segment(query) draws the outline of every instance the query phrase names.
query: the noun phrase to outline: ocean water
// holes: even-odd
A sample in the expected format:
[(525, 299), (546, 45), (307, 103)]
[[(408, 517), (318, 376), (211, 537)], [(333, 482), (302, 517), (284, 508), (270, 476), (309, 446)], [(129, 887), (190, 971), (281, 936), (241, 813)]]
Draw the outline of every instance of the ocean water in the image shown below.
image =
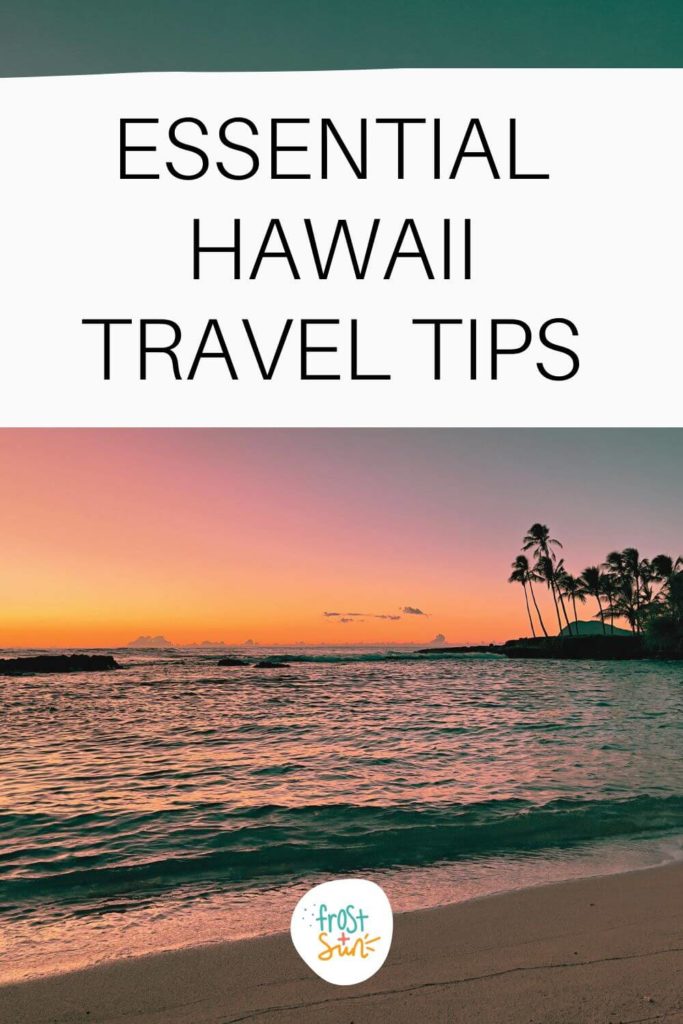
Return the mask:
[[(399, 912), (561, 878), (648, 866), (683, 856), (683, 663), (510, 661), (493, 655), (420, 656), (405, 650), (300, 648), (217, 651), (199, 649), (110, 651), (126, 669), (114, 673), (0, 678), (0, 980), (10, 980), (163, 948), (256, 935), (283, 929), (302, 889), (326, 877), (357, 873), (380, 881)], [(217, 667), (218, 658), (226, 654), (278, 661), (278, 668)]]

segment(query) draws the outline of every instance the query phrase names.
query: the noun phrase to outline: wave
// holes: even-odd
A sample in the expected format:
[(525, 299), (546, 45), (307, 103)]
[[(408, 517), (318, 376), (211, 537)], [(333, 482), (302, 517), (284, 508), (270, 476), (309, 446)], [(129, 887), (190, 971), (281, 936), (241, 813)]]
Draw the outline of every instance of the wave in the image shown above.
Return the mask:
[(427, 654), (416, 651), (402, 652), (391, 651), (379, 652), (355, 652), (334, 654), (330, 653), (318, 654), (291, 654), (287, 653), (263, 656), (259, 661), (274, 664), (304, 663), (321, 664), (381, 663), (392, 662), (428, 662), (436, 660), (481, 660), (490, 659), (501, 660), (501, 655), (479, 651), (454, 653), (435, 649)]
[(296, 808), (270, 805), (227, 812), (214, 809), (203, 818), (196, 807), (185, 812), (122, 816), (90, 813), (85, 819), (50, 819), (45, 815), (0, 815), (0, 830), (13, 836), (13, 852), (0, 861), (0, 906), (6, 910), (25, 908), (35, 901), (79, 902), (154, 894), (182, 885), (244, 886), (279, 883), (310, 875), (422, 865), (495, 855), (529, 853), (552, 848), (564, 849), (589, 841), (683, 831), (683, 796), (660, 797), (646, 795), (620, 800), (557, 799), (542, 805), (515, 799), (474, 804), (373, 806), (338, 804)]

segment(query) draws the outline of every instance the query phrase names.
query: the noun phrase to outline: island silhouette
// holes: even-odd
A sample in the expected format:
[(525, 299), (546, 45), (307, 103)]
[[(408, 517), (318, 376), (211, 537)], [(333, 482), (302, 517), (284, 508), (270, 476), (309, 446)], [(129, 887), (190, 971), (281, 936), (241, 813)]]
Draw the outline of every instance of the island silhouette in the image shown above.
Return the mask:
[[(683, 657), (683, 556), (657, 555), (651, 559), (643, 557), (635, 546), (611, 551), (601, 565), (588, 566), (575, 576), (570, 573), (558, 551), (563, 549), (562, 542), (550, 536), (549, 526), (537, 522), (531, 526), (522, 541), (522, 551), (513, 561), (508, 582), (520, 584), (533, 640), (538, 638), (536, 623), (546, 642), (550, 637), (535, 596), (534, 584), (545, 586), (550, 593), (557, 620), (558, 631), (555, 644), (532, 645), (529, 650), (586, 650), (624, 652), (620, 656), (642, 657), (653, 656), (676, 658)], [(595, 603), (595, 622), (578, 621), (577, 602), (584, 605), (590, 597)], [(615, 619), (626, 620), (629, 630), (615, 626)], [(566, 645), (565, 640), (591, 641), (586, 649), (586, 643)], [(618, 646), (603, 642), (609, 639), (621, 641)], [(531, 552), (533, 561), (524, 553)]]

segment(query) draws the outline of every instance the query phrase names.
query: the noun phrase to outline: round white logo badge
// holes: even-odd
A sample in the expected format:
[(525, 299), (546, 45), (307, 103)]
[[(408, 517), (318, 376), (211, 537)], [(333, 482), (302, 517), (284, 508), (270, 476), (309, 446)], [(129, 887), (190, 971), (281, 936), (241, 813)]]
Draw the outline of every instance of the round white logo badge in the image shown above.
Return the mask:
[(340, 879), (319, 884), (308, 891), (297, 903), (291, 918), (291, 935), (294, 946), (301, 957), (324, 981), (339, 985), (352, 985), (366, 980), (376, 973), (385, 961), (390, 948), (393, 931), (393, 916), (389, 901), (383, 890), (376, 883), (363, 879)]

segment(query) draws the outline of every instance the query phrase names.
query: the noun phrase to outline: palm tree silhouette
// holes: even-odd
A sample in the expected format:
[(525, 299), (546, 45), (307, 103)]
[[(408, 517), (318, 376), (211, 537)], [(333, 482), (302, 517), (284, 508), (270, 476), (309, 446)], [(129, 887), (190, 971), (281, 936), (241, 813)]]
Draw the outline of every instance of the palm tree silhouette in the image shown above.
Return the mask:
[(635, 616), (635, 626), (636, 632), (640, 632), (642, 628), (641, 613), (641, 597), (644, 596), (647, 601), (647, 594), (643, 595), (642, 592), (651, 578), (651, 571), (649, 562), (646, 558), (641, 560), (638, 549), (633, 548), (625, 548), (622, 553), (623, 563), (631, 584)]
[(678, 556), (675, 560), (670, 556), (661, 554), (654, 557), (650, 563), (651, 575), (651, 579), (655, 582), (660, 584), (660, 588), (657, 598), (664, 598), (671, 592), (672, 582), (674, 578), (683, 568), (683, 556)]
[(649, 560), (640, 558), (637, 548), (626, 548), (621, 551), (613, 551), (608, 554), (605, 565), (608, 575), (613, 579), (616, 599), (613, 603), (613, 611), (618, 609), (618, 613), (628, 620), (634, 632), (642, 633), (643, 617), (643, 609), (647, 609), (651, 601), (651, 592), (652, 570)]
[(555, 568), (552, 559), (548, 556), (542, 555), (537, 559), (533, 570), (535, 579), (546, 584), (552, 595), (554, 603), (558, 624), (558, 631), (561, 632), (563, 627), (560, 611), (560, 607), (557, 598), (555, 580)]
[(533, 549), (534, 553), (537, 557), (543, 555), (551, 558), (551, 549), (554, 547), (562, 548), (562, 544), (557, 540), (550, 537), (549, 529), (545, 524), (535, 523), (529, 529), (523, 540), (523, 550)]
[(512, 572), (508, 580), (509, 583), (519, 582), (523, 587), (527, 612), (533, 636), (536, 637), (536, 633), (533, 620), (530, 609), (527, 591), (527, 584), (531, 594), (532, 600), (543, 632), (546, 637), (548, 636), (534, 593), (533, 588), (531, 568), (526, 555), (520, 554), (515, 559), (511, 566)]
[[(614, 605), (616, 595), (615, 588), (615, 584), (613, 578), (605, 572), (602, 576), (602, 585), (601, 589), (602, 593), (606, 598), (608, 602), (608, 611), (604, 613), (610, 620), (610, 631), (613, 636), (614, 632), (614, 620), (616, 616)], [(603, 624), (604, 626), (604, 617)]]
[(561, 573), (558, 576), (558, 583), (562, 592), (572, 601), (576, 630), (576, 634), (579, 635), (578, 618), (576, 604), (577, 600), (584, 604), (586, 599), (584, 586), (581, 580), (569, 573), (563, 568)]
[(603, 591), (604, 578), (598, 566), (589, 566), (583, 570), (579, 577), (583, 585), (584, 592), (597, 600), (599, 611), (599, 617), (602, 623), (603, 634), (606, 634), (605, 618), (601, 601), (601, 595)]
[[(532, 525), (524, 536), (522, 546), (524, 551), (533, 551), (535, 560), (532, 568), (526, 555), (519, 555), (513, 563), (509, 581), (523, 585), (527, 612), (533, 635), (536, 636), (528, 592), (531, 596), (544, 636), (548, 636), (535, 596), (533, 581), (545, 582), (552, 595), (560, 634), (563, 630), (562, 616), (569, 635), (580, 635), (576, 601), (584, 603), (587, 594), (595, 598), (598, 608), (595, 618), (601, 621), (603, 635), (607, 634), (606, 622), (610, 621), (611, 634), (615, 632), (615, 619), (626, 619), (633, 634), (645, 635), (645, 647), (677, 657), (683, 656), (683, 555), (675, 558), (662, 553), (651, 559), (641, 557), (637, 548), (631, 547), (610, 551), (602, 565), (587, 566), (577, 578), (567, 571), (563, 558), (558, 558), (557, 549), (563, 545), (551, 536), (547, 525), (537, 522)], [(573, 621), (567, 615), (567, 606), (571, 600)], [(607, 609), (603, 604), (603, 597), (607, 599)]]
[(560, 559), (554, 563), (554, 583), (569, 634), (573, 636), (573, 630), (567, 612), (564, 600), (564, 593), (561, 580), (566, 573), (564, 559)]
[[(536, 556), (535, 577), (545, 582), (552, 593), (559, 625), (559, 632), (562, 633), (562, 623), (560, 615), (555, 579), (556, 555), (552, 548), (562, 548), (562, 543), (550, 536), (549, 528), (544, 524), (534, 522), (523, 539), (523, 551), (532, 550)], [(571, 627), (567, 619), (568, 628), (571, 634)]]

